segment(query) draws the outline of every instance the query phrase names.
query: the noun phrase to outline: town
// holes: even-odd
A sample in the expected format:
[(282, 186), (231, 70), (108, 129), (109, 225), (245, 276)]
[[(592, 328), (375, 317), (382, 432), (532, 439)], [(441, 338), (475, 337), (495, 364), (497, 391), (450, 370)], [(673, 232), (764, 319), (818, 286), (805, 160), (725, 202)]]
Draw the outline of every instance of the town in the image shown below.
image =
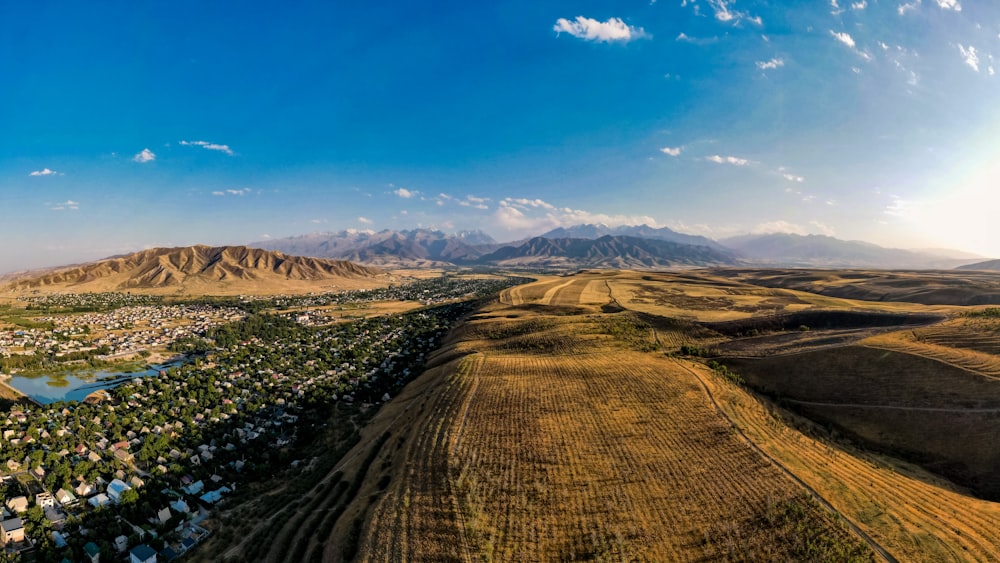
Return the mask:
[[(116, 344), (108, 353), (151, 348), (149, 330), (157, 335), (156, 346), (169, 345), (170, 339), (196, 343), (199, 350), (188, 362), (150, 377), (135, 377), (107, 391), (92, 394), (85, 402), (61, 401), (42, 406), (20, 400), (2, 423), (0, 458), (4, 504), (0, 538), (8, 561), (30, 552), (38, 561), (112, 561), (127, 554), (135, 561), (169, 561), (196, 547), (211, 531), (202, 525), (218, 504), (241, 498), (249, 483), (299, 466), (298, 447), (307, 441), (314, 428), (371, 412), (420, 372), (423, 362), (454, 322), (469, 311), (472, 302), (521, 281), (517, 279), (440, 279), (378, 292), (379, 299), (417, 296), (434, 305), (403, 313), (319, 326), (306, 326), (289, 315), (255, 312), (223, 305), (124, 304), (111, 310), (34, 318), (74, 338), (88, 326), (92, 333), (127, 325), (151, 327), (131, 332), (131, 340)], [(350, 301), (343, 296), (273, 299), (268, 305), (273, 309)], [(66, 342), (59, 338), (40, 339), (43, 328), (26, 329), (21, 340)], [(330, 419), (331, 405), (335, 405), (341, 419)], [(259, 298), (249, 310), (265, 310)], [(374, 299), (372, 293), (358, 292), (359, 299)], [(182, 322), (185, 330), (163, 329)]]

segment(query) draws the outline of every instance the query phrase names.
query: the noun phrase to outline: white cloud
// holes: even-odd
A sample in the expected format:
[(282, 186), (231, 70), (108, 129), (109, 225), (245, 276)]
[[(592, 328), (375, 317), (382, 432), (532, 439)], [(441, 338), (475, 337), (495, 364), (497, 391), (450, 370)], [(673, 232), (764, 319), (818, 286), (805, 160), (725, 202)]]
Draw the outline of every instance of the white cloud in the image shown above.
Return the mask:
[(154, 153), (147, 148), (144, 148), (143, 150), (135, 155), (132, 160), (139, 163), (145, 163), (150, 162), (155, 160), (156, 156)]
[(685, 42), (697, 45), (708, 45), (714, 43), (718, 41), (718, 37), (700, 38), (690, 36), (681, 31), (675, 39), (675, 41)]
[(584, 210), (559, 207), (540, 199), (511, 198), (501, 200), (492, 218), (499, 227), (509, 231), (516, 231), (526, 234), (537, 234), (557, 227), (584, 224), (603, 224), (611, 226), (646, 224), (655, 227), (660, 226), (654, 218), (646, 216), (612, 215), (601, 213), (594, 213)]
[(758, 16), (749, 16), (748, 12), (743, 12), (730, 9), (730, 5), (734, 3), (733, 0), (708, 0), (709, 5), (712, 7), (716, 19), (722, 22), (732, 22), (738, 25), (741, 21), (746, 20), (758, 25), (762, 25), (762, 19)]
[(936, 0), (937, 5), (941, 8), (946, 10), (961, 11), (962, 8), (958, 0)]
[(760, 223), (750, 230), (751, 234), (791, 234), (806, 235), (807, 231), (803, 226), (781, 220)]
[(658, 150), (661, 152), (669, 156), (675, 157), (679, 155), (682, 151), (682, 147), (664, 147)]
[(860, 57), (866, 61), (870, 61), (874, 58), (869, 52), (858, 49), (855, 41), (851, 35), (845, 32), (836, 32), (830, 29), (829, 33), (838, 41), (842, 43), (853, 51)]
[(856, 48), (856, 44), (854, 40), (848, 33), (844, 32), (836, 32), (830, 29), (830, 34), (837, 40), (846, 45), (852, 49)]
[(409, 190), (405, 188), (400, 188), (392, 192), (392, 193), (402, 198), (407, 199), (412, 198), (420, 192)]
[(489, 209), (489, 206), (485, 203), (491, 200), (488, 198), (482, 198), (470, 195), (467, 195), (464, 200), (457, 200), (457, 203), (461, 206), (484, 210)]
[(732, 156), (727, 156), (713, 155), (705, 158), (705, 159), (712, 162), (720, 164), (729, 164), (737, 166), (745, 166), (751, 163), (749, 160)]
[(578, 15), (573, 22), (563, 18), (559, 18), (553, 28), (558, 33), (564, 32), (578, 38), (590, 41), (605, 42), (619, 41), (624, 42), (649, 37), (643, 29), (627, 25), (619, 18), (613, 17), (604, 22)]
[(804, 182), (804, 178), (803, 177), (788, 173), (783, 173), (783, 176), (786, 180), (799, 183)]
[(756, 64), (757, 67), (762, 70), (767, 70), (779, 68), (784, 66), (784, 60), (780, 58), (773, 58), (768, 61), (757, 61)]
[(974, 71), (979, 72), (979, 58), (975, 48), (971, 45), (967, 48), (960, 44), (958, 46), (966, 64), (971, 67)]
[(79, 209), (79, 202), (71, 200), (67, 200), (67, 201), (50, 206), (49, 209), (54, 211), (71, 210), (75, 211)]
[(854, 10), (864, 10), (867, 6), (867, 1), (865, 0), (860, 0), (862, 1), (852, 3), (851, 5), (851, 9)]
[(905, 217), (909, 215), (910, 208), (912, 207), (911, 203), (899, 197), (900, 196), (891, 195), (891, 201), (885, 208), (883, 211), (884, 214), (894, 217)]
[(231, 189), (215, 191), (211, 192), (213, 196), (244, 196), (253, 192), (252, 188), (243, 188), (241, 189)]
[(819, 221), (814, 220), (810, 221), (810, 225), (812, 225), (818, 233), (824, 235), (832, 237), (836, 235), (836, 232), (834, 228)]
[(359, 216), (357, 219), (358, 222), (364, 224), (368, 225), (373, 224), (373, 220), (363, 216)]
[(914, 11), (920, 6), (922, 0), (914, 0), (908, 3), (898, 4), (897, 11), (900, 16), (905, 15), (907, 12)]
[(233, 157), (234, 153), (228, 145), (219, 144), (203, 141), (195, 141), (191, 142), (183, 140), (178, 143), (183, 146), (199, 146), (209, 150), (222, 152)]
[(48, 168), (44, 168), (43, 170), (38, 170), (30, 172), (29, 176), (41, 176), (58, 175), (59, 173)]

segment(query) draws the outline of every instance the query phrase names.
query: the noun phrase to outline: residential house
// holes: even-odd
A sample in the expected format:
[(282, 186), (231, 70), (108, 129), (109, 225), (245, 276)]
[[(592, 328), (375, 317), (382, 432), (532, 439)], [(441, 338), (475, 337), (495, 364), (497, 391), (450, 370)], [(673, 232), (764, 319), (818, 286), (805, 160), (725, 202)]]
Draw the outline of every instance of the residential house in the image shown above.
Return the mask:
[(141, 544), (131, 549), (130, 554), (129, 563), (157, 563), (157, 552), (147, 545)]
[(55, 494), (55, 498), (58, 502), (64, 506), (70, 505), (76, 503), (78, 499), (72, 492), (66, 490), (61, 488)]
[(6, 502), (6, 505), (12, 512), (17, 513), (22, 513), (27, 511), (29, 503), (28, 499), (24, 496), (19, 496), (8, 499)]
[(200, 480), (186, 487), (183, 487), (184, 492), (190, 495), (196, 495), (202, 492), (204, 488), (204, 482)]
[(89, 558), (89, 563), (99, 563), (100, 559), (100, 548), (93, 542), (89, 542), (84, 545), (84, 551), (85, 555)]
[(35, 504), (43, 508), (50, 507), (50, 508), (55, 506), (55, 499), (52, 494), (47, 492), (43, 492), (35, 495)]
[(164, 525), (168, 522), (172, 515), (171, 511), (170, 511), (169, 507), (165, 507), (158, 511), (156, 517), (157, 521), (162, 525)]
[(3, 533), (0, 538), (5, 546), (16, 542), (21, 542), (25, 540), (25, 532), (21, 518), (13, 518), (0, 522), (0, 533)]
[(124, 553), (128, 548), (128, 537), (124, 535), (121, 535), (115, 538), (114, 543), (115, 549), (120, 553)]
[(113, 502), (117, 504), (121, 502), (121, 494), (127, 490), (131, 490), (130, 486), (121, 480), (116, 478), (107, 486), (107, 495)]
[(81, 481), (74, 489), (75, 493), (80, 497), (86, 497), (92, 494), (96, 491), (95, 487), (89, 483), (85, 481)]
[(105, 506), (111, 502), (110, 498), (104, 493), (100, 493), (88, 499), (88, 503), (92, 506), (96, 508)]

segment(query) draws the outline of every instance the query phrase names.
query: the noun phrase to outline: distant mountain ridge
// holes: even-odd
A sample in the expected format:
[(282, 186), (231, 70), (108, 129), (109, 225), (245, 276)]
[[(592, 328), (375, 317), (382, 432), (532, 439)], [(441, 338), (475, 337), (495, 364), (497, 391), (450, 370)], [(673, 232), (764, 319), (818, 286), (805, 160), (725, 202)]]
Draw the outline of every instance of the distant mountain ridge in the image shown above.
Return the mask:
[(605, 236), (625, 236), (646, 239), (659, 240), (683, 244), (713, 248), (720, 250), (725, 248), (717, 242), (704, 236), (684, 234), (674, 231), (666, 227), (656, 228), (645, 225), (627, 225), (612, 227), (602, 224), (584, 224), (568, 227), (560, 227), (539, 235), (544, 238), (557, 239), (569, 238), (584, 239), (598, 239)]
[(614, 268), (618, 269), (675, 267), (680, 266), (734, 265), (740, 263), (738, 256), (731, 251), (704, 246), (699, 246), (668, 241), (627, 236), (616, 236), (606, 235), (596, 239), (535, 237), (518, 246), (506, 246), (477, 260), (478, 263), (507, 266)]
[(956, 269), (967, 270), (994, 271), (1000, 271), (1000, 258), (995, 260), (989, 260), (960, 266)]
[(738, 252), (749, 260), (757, 263), (785, 267), (800, 267), (906, 269), (950, 269), (974, 261), (968, 258), (949, 258), (938, 253), (929, 253), (900, 249), (887, 248), (861, 241), (847, 241), (824, 235), (802, 235), (786, 233), (746, 235), (722, 239), (721, 244)]
[(453, 235), (431, 229), (415, 229), (401, 231), (385, 230), (377, 232), (371, 231), (346, 230), (334, 233), (327, 232), (256, 242), (249, 246), (301, 255), (348, 260), (369, 264), (389, 266), (428, 267), (452, 265), (457, 262), (473, 260), (500, 247), (494, 239), (482, 231), (462, 231)]
[(212, 285), (221, 282), (273, 283), (286, 282), (309, 282), (349, 278), (374, 278), (385, 274), (381, 270), (349, 262), (286, 255), (282, 253), (240, 246), (210, 247), (206, 245), (174, 248), (156, 248), (85, 264), (53, 269), (38, 275), (29, 274), (13, 281), (6, 287), (8, 291), (40, 290), (64, 288), (76, 291), (121, 291), (137, 289), (177, 288), (194, 284)]
[[(293, 254), (346, 260), (383, 267), (423, 267), (535, 265), (539, 267), (588, 267), (643, 268), (677, 266), (715, 266), (733, 264), (821, 268), (950, 269), (978, 260), (966, 253), (941, 249), (918, 251), (887, 248), (864, 242), (843, 240), (823, 235), (771, 234), (746, 235), (715, 241), (707, 237), (676, 232), (668, 228), (639, 225), (611, 227), (603, 224), (582, 224), (555, 228), (538, 236), (502, 244), (481, 231), (467, 231), (451, 234), (429, 229), (368, 231), (348, 230), (335, 233), (318, 233), (258, 242), (250, 246)], [(597, 241), (606, 237), (619, 240), (599, 244), (569, 243), (564, 241)], [(682, 247), (649, 246), (652, 241), (675, 244)]]

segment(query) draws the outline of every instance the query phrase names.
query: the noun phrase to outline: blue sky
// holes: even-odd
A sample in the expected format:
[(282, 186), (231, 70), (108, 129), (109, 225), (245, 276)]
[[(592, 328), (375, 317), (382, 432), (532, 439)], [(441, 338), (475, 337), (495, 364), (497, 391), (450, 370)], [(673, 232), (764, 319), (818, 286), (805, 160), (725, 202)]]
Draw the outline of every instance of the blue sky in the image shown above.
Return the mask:
[(1000, 178), (1000, 4), (957, 0), (775, 2), (739, 0), (533, 2), (502, 1), (481, 3), (201, 2), (3, 2), (0, 9), (0, 271), (88, 260), (153, 246), (240, 243), (317, 231), (428, 227), (448, 230), (479, 228), (504, 241), (580, 222), (647, 223), (716, 238), (751, 232), (817, 233), (899, 247), (952, 247), (1000, 257), (1000, 238), (992, 222), (1000, 208), (996, 187)]

